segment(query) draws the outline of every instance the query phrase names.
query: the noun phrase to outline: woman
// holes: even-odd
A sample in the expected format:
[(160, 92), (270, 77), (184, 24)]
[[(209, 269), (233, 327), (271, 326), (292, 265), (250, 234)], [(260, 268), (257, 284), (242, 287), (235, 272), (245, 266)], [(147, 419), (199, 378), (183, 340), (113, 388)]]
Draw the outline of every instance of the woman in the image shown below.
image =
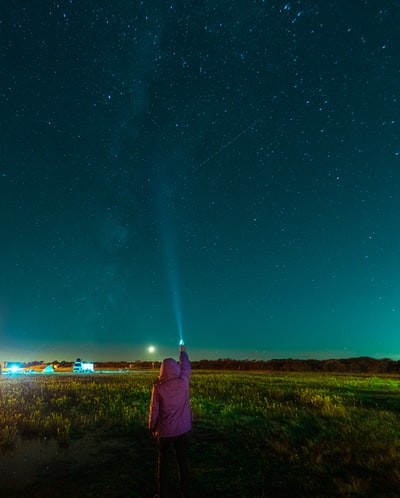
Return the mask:
[(164, 359), (161, 366), (159, 376), (153, 385), (149, 416), (149, 428), (157, 441), (158, 449), (158, 482), (159, 498), (166, 498), (168, 490), (168, 468), (171, 452), (174, 451), (179, 472), (181, 496), (185, 498), (190, 497), (189, 486), (189, 470), (186, 456), (187, 436), (192, 426), (192, 418), (190, 404), (189, 386), (191, 371), (190, 362), (184, 346), (180, 346), (180, 356), (179, 363), (171, 358)]

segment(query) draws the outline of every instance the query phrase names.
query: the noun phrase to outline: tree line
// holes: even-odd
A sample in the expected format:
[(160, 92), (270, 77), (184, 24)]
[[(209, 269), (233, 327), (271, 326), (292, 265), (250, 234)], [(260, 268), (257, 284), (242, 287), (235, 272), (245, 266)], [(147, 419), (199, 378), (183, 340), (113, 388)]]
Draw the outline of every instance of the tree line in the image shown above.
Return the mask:
[[(378, 359), (363, 356), (351, 358), (318, 360), (316, 359), (304, 359), (306, 360), (292, 358), (264, 360), (255, 360), (247, 359), (241, 360), (229, 358), (212, 360), (206, 359), (191, 362), (193, 370), (228, 370), (251, 371), (292, 372), (348, 373), (373, 374), (400, 374), (400, 360), (396, 361), (388, 358)], [(122, 361), (116, 362), (94, 362), (95, 370), (110, 369), (124, 371), (128, 370), (159, 369), (161, 362), (157, 361), (138, 361), (131, 362)], [(73, 366), (73, 362), (62, 361), (62, 363), (56, 360), (50, 363), (57, 369), (68, 368)], [(45, 363), (41, 361), (28, 363), (24, 366), (31, 366)]]
[(381, 374), (400, 374), (400, 360), (398, 361), (386, 358), (382, 359), (376, 359), (369, 357), (353, 357), (355, 358), (332, 359), (321, 360), (313, 359), (306, 359), (306, 360), (290, 358), (285, 359), (257, 360), (237, 360), (229, 358), (225, 359), (193, 361), (191, 366), (195, 369), (228, 370), (242, 370), (246, 371), (255, 370), (279, 372), (299, 372), (354, 373)]

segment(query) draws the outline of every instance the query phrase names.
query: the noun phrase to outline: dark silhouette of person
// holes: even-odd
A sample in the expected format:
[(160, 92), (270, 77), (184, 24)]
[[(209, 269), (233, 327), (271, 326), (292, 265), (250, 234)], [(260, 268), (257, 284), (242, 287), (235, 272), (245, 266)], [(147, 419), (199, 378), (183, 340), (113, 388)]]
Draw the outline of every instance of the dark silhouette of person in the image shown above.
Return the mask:
[(191, 367), (185, 346), (180, 346), (180, 356), (179, 363), (172, 358), (163, 359), (160, 369), (160, 373), (153, 386), (149, 414), (149, 428), (157, 442), (158, 450), (158, 498), (166, 498), (168, 493), (168, 467), (174, 455), (178, 469), (181, 494), (182, 498), (190, 498), (190, 485), (189, 468), (186, 455), (188, 439), (188, 434), (192, 427), (192, 416), (190, 404), (189, 386), (191, 371)]

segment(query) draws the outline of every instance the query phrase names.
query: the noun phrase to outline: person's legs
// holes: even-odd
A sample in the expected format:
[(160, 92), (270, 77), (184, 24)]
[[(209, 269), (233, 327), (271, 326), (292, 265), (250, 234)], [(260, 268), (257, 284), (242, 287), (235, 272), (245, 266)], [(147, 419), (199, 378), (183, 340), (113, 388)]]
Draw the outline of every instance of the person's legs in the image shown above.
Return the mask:
[(158, 488), (159, 498), (167, 498), (168, 490), (168, 468), (169, 454), (171, 450), (171, 438), (158, 438), (157, 442), (158, 446)]
[(188, 439), (187, 434), (182, 434), (184, 435), (174, 438), (174, 445), (179, 473), (181, 493), (182, 498), (189, 498), (191, 495), (190, 486), (191, 488), (190, 479), (190, 469), (188, 464), (187, 455), (187, 449)]

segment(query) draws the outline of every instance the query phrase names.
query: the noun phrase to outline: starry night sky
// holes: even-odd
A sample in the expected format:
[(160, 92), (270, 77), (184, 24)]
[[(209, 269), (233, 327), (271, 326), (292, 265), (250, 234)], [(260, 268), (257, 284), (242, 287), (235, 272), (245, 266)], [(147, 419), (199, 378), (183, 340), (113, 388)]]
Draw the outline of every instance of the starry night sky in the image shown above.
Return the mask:
[[(86, 0), (32, 1), (3, 0), (0, 15), (0, 101), (1, 105), (0, 162), (0, 360), (127, 360), (157, 358), (176, 353), (181, 329), (192, 358), (318, 358), (358, 356), (400, 357), (400, 2), (235, 0), (177, 1)], [(153, 356), (146, 350), (151, 343), (157, 348)]]

